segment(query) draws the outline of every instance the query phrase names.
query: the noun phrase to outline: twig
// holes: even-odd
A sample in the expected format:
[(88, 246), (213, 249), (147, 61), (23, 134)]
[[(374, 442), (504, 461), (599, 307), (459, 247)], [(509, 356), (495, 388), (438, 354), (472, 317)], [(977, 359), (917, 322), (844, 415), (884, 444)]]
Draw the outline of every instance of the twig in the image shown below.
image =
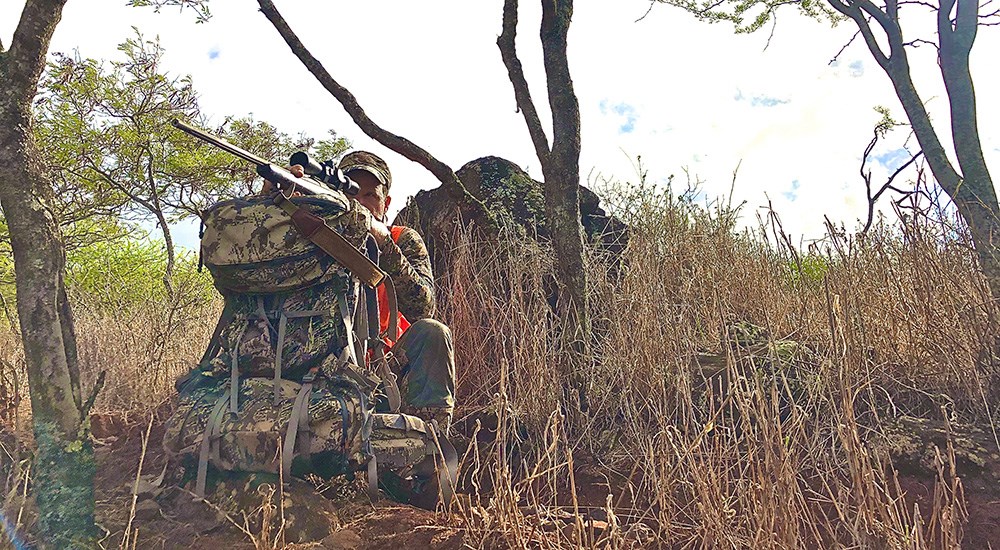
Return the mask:
[[(147, 451), (148, 443), (151, 431), (155, 418), (155, 414), (151, 414), (150, 419), (142, 439), (141, 453), (133, 487), (132, 500), (128, 519), (124, 533), (121, 546), (125, 548), (129, 547), (129, 543), (132, 524), (135, 516), (135, 511), (138, 498), (138, 490), (142, 472), (144, 461)], [(103, 381), (103, 371), (101, 378)]]

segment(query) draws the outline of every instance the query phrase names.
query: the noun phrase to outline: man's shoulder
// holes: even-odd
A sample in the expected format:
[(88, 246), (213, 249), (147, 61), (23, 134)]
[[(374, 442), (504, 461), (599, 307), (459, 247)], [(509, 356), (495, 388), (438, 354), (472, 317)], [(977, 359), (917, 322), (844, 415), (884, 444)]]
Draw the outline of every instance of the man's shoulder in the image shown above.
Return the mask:
[(408, 226), (396, 225), (390, 227), (390, 230), (393, 234), (393, 240), (402, 248), (403, 244), (413, 242), (424, 246), (424, 242), (422, 237), (417, 230)]

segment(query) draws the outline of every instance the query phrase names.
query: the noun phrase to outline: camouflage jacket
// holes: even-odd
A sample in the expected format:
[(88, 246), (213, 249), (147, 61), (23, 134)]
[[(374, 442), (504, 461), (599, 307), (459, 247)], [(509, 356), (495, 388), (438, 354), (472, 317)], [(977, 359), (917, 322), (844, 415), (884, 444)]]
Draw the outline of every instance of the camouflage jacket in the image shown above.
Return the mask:
[(433, 316), (436, 304), (431, 263), (426, 245), (417, 231), (408, 227), (403, 227), (397, 242), (389, 238), (380, 250), (380, 266), (391, 276), (397, 292), (400, 312), (411, 322)]

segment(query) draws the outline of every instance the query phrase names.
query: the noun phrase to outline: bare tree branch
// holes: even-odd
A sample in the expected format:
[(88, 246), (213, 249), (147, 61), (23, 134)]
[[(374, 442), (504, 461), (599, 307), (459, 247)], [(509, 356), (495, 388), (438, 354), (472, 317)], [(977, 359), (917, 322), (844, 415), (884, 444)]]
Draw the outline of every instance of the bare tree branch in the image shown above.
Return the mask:
[[(868, 208), (867, 221), (861, 233), (867, 233), (873, 221), (875, 205), (879, 199), (887, 190), (891, 190), (904, 196), (903, 198), (917, 192), (916, 190), (902, 190), (892, 185), (893, 181), (905, 170), (915, 162), (922, 155), (922, 151), (915, 154), (905, 163), (899, 167), (888, 177), (886, 181), (874, 195), (871, 192), (870, 171), (866, 174), (862, 174), (866, 184), (867, 192)], [(863, 163), (867, 160), (870, 149), (866, 151)]]
[(522, 113), (537, 155), (540, 161), (548, 157), (551, 151), (535, 105), (531, 97), (529, 88), (524, 75), (521, 63), (517, 56), (515, 42), (516, 33), (518, 4), (517, 0), (504, 0), (502, 32), (497, 41), (503, 62), (508, 71), (508, 75), (514, 89), (516, 104)]
[(898, 176), (922, 156), (922, 151), (919, 151), (912, 156), (907, 162), (900, 166), (888, 177), (886, 182), (872, 198), (873, 201), (877, 201), (886, 190), (892, 190), (898, 193), (904, 193), (907, 191), (903, 191), (893, 186), (892, 183)]
[(843, 53), (856, 39), (861, 33), (860, 29), (853, 34), (852, 36), (831, 59), (828, 63), (828, 65), (833, 65), (839, 58)]
[(645, 13), (640, 17), (633, 22), (637, 23), (645, 19), (651, 12), (656, 2), (656, 0), (650, 0), (650, 4), (649, 7)]
[(903, 43), (902, 33), (898, 23), (898, 11), (894, 0), (886, 0), (886, 11), (883, 11), (877, 6), (869, 0), (850, 0), (854, 3), (863, 11), (876, 20), (876, 21), (885, 33), (889, 43), (890, 49), (889, 57), (892, 58), (903, 52)]
[(458, 204), (470, 210), (488, 223), (493, 223), (493, 217), (483, 203), (468, 191), (451, 168), (434, 157), (428, 152), (407, 139), (387, 131), (370, 119), (351, 92), (337, 82), (303, 44), (278, 11), (271, 0), (257, 0), (261, 10), (288, 45), (293, 53), (331, 95), (338, 100), (355, 123), (369, 136), (388, 148), (410, 160), (419, 164), (432, 173)]
[(770, 18), (772, 23), (770, 32), (767, 39), (764, 47), (762, 51), (766, 51), (770, 45), (775, 33), (777, 21), (777, 12), (773, 10), (769, 10), (771, 14)]
[(898, 6), (906, 6), (911, 5), (922, 6), (933, 10), (937, 10), (938, 6), (932, 4), (921, 0), (904, 0), (897, 2)]
[(870, 52), (881, 67), (888, 72), (889, 68), (889, 60), (887, 55), (883, 52), (872, 31), (868, 21), (865, 16), (857, 6), (852, 3), (849, 5), (839, 0), (828, 0), (828, 3), (837, 11), (853, 20), (858, 28), (866, 43)]
[(918, 47), (922, 45), (928, 45), (939, 51), (940, 49), (938, 44), (932, 41), (920, 38), (904, 42), (904, 46)]

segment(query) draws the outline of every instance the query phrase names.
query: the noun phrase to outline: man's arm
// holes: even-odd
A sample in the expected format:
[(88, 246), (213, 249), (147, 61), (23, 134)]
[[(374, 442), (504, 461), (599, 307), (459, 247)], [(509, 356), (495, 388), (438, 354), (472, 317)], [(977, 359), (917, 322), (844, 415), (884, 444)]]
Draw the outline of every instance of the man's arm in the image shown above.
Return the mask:
[(392, 279), (396, 289), (400, 312), (412, 322), (423, 318), (430, 317), (434, 314), (436, 303), (431, 263), (426, 246), (418, 232), (411, 228), (404, 227), (397, 244), (391, 238), (386, 240), (380, 251), (380, 267), (387, 272)]

